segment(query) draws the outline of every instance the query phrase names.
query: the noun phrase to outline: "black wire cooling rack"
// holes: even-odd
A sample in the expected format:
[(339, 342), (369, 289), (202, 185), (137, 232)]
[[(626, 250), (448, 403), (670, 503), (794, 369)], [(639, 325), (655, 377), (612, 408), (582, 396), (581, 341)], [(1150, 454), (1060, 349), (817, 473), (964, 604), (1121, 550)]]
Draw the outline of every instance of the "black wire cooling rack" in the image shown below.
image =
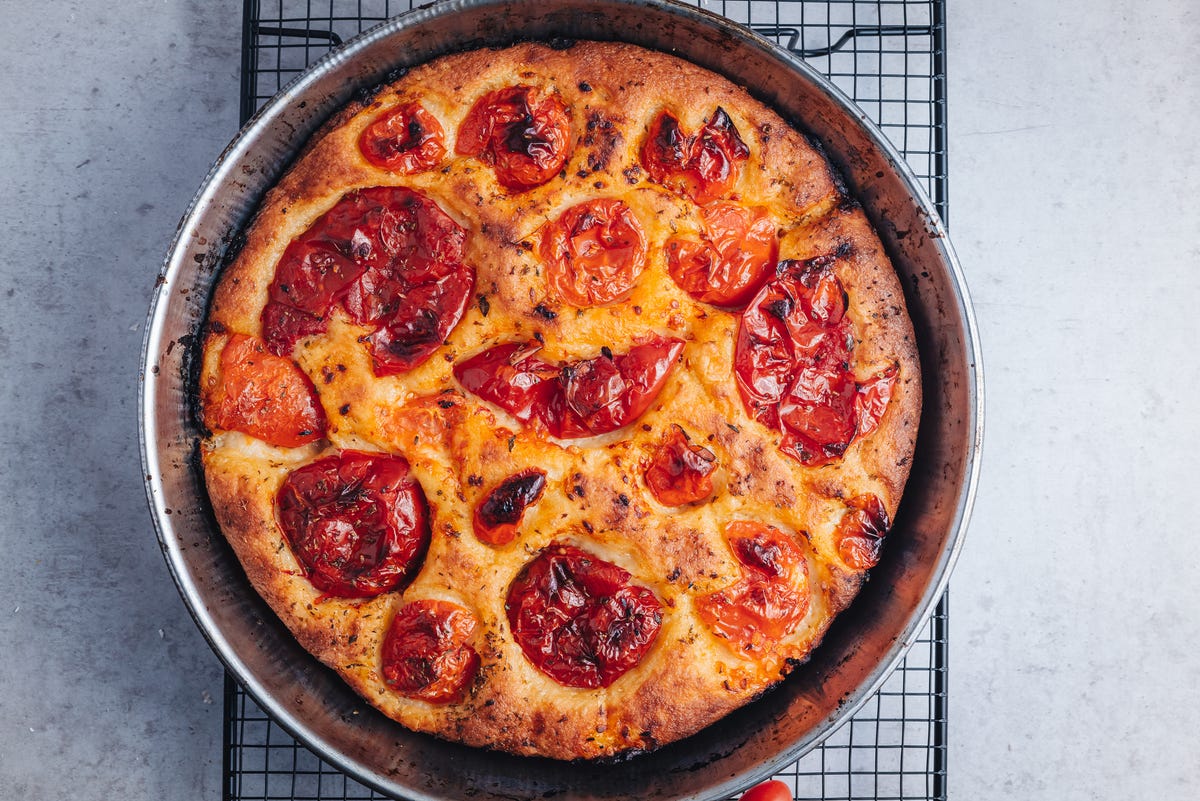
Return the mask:
[[(944, 220), (947, 212), (945, 21), (945, 0), (690, 0), (694, 4), (749, 26), (803, 57), (852, 98), (902, 152), (913, 171), (922, 179)], [(942, 801), (946, 798), (948, 599), (944, 597), (905, 660), (872, 698), (821, 745), (776, 776), (792, 787), (794, 798), (836, 801)], [(306, 67), (342, 41), (418, 4), (418, 0), (245, 0), (243, 30), (241, 108), (243, 121)], [(386, 801), (386, 797), (354, 781), (307, 750), (267, 715), (228, 675), (225, 682), (224, 801)]]

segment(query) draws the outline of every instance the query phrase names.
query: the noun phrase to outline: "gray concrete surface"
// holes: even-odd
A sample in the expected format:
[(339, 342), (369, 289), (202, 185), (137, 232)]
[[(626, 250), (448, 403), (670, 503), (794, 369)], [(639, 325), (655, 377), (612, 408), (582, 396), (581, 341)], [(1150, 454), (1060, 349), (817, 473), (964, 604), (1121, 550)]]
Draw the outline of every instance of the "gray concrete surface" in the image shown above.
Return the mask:
[[(1200, 168), (1193, 140), (1200, 123), (1200, 16), (1191, 2), (1104, 3), (960, 0), (950, 8), (951, 224), (976, 302), (988, 370), (988, 426), (984, 478), (970, 536), (952, 585), (950, 786), (952, 799), (1185, 799), (1200, 796), (1200, 649), (1200, 547), (1191, 510), (1200, 426), (1193, 415), (1200, 386), (1195, 354), (1200, 335)], [(240, 2), (160, 1), (28, 3), (0, 0), (0, 488), (0, 799), (216, 799), (220, 796), (221, 671), (179, 600), (155, 543), (145, 506), (137, 455), (135, 386), (143, 320), (160, 258), (195, 188), (236, 127)]]
[(215, 156), (238, 128), (239, 2), (0, 3), (0, 258), (0, 508), (0, 754), (0, 799), (219, 799), (222, 671), (178, 598), (149, 524), (138, 458), (135, 388), (145, 312), (162, 257), (180, 216)]

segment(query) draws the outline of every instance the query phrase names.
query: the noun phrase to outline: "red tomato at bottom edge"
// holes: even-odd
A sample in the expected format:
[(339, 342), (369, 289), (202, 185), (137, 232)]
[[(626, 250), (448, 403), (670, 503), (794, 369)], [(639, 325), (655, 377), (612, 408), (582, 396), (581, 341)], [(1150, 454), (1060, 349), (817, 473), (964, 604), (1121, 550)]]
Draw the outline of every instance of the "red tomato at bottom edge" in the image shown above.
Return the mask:
[(752, 787), (741, 796), (740, 801), (793, 801), (793, 796), (791, 790), (784, 782), (777, 780), (770, 780)]

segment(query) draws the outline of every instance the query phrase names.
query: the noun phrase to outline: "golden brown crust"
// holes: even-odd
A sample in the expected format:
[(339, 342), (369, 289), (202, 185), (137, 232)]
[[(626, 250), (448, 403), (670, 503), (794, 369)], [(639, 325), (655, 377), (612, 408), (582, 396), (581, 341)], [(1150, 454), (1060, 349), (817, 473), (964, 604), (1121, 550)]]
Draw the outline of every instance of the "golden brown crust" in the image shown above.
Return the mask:
[[(864, 578), (839, 558), (833, 532), (851, 497), (873, 492), (894, 517), (913, 451), (920, 408), (920, 368), (899, 282), (863, 213), (841, 195), (828, 165), (802, 136), (742, 90), (686, 62), (631, 46), (584, 42), (561, 52), (535, 44), (449, 56), (415, 69), (363, 106), (351, 106), (326, 126), (266, 198), (241, 251), (218, 285), (209, 319), (216, 329), (261, 336), (260, 316), (276, 264), (286, 246), (353, 187), (404, 185), (427, 194), (468, 231), (465, 256), (487, 305), (473, 303), (437, 354), (409, 373), (377, 379), (356, 325), (336, 314), (326, 334), (300, 341), (292, 356), (313, 381), (329, 421), (328, 440), (298, 449), (275, 448), (235, 432), (215, 432), (202, 449), (207, 485), (218, 520), (253, 584), (302, 644), (381, 710), (410, 728), (474, 745), (563, 759), (599, 757), (655, 747), (687, 736), (754, 698), (809, 654)], [(700, 229), (696, 205), (650, 181), (638, 165), (638, 149), (654, 116), (667, 107), (692, 131), (719, 105), (728, 112), (752, 153), (734, 193), (747, 205), (765, 206), (781, 232), (780, 257), (803, 259), (839, 251), (835, 269), (849, 296), (856, 347), (852, 369), (861, 380), (897, 364), (900, 378), (877, 432), (851, 445), (842, 460), (809, 469), (778, 451), (779, 435), (749, 417), (730, 370), (738, 316), (691, 300), (667, 275), (664, 241)], [(306, 580), (275, 519), (274, 496), (289, 471), (342, 447), (404, 455), (432, 509), (432, 541), (423, 569), (409, 588), (362, 602), (325, 597)], [(512, 640), (503, 604), (512, 579), (538, 550), (556, 539), (573, 542), (624, 568), (658, 597), (665, 610), (662, 628), (642, 663), (603, 690), (562, 687), (535, 668)], [(594, 356), (600, 345), (626, 343), (650, 331), (686, 340), (681, 363), (650, 409), (629, 428), (587, 440), (551, 441), (460, 389), (451, 373), (453, 363), (497, 343), (529, 339), (537, 332), (546, 340), (542, 356), (550, 361)], [(737, 653), (696, 617), (697, 597), (733, 585), (741, 573), (721, 530), (735, 518), (776, 525), (803, 549), (812, 591), (811, 608), (795, 630), (760, 658)], [(640, 220), (650, 244), (646, 267), (627, 301), (586, 310), (565, 307), (548, 296), (536, 245), (538, 228), (576, 202), (599, 197), (622, 198)], [(455, 131), (477, 97), (515, 81), (558, 92), (570, 112), (577, 143), (562, 176), (527, 192), (508, 192), (480, 160), (454, 155)], [(383, 683), (380, 668), (381, 639), (398, 607), (416, 598), (451, 600), (475, 614), (481, 669), (462, 702), (440, 705), (404, 698)], [(395, 104), (418, 100), (443, 124), (448, 154), (441, 168), (411, 176), (393, 175), (366, 162), (355, 144), (363, 128)], [(657, 502), (641, 478), (651, 450), (674, 423), (717, 455), (711, 499), (671, 510)], [(470, 516), (485, 489), (534, 464), (548, 473), (544, 498), (528, 510), (516, 541), (494, 548), (473, 537)], [(221, 337), (208, 338), (200, 383), (212, 380)]]

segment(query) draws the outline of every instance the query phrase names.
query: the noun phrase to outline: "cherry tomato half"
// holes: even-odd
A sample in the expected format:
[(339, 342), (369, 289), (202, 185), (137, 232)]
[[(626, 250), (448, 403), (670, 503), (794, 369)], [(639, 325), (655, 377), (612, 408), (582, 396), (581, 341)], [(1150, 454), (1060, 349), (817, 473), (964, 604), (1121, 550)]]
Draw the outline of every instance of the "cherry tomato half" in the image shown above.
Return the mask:
[(735, 345), (734, 368), (738, 387), (747, 411), (759, 421), (782, 432), (781, 450), (806, 466), (820, 466), (842, 455), (856, 437), (867, 435), (876, 428), (890, 399), (899, 369), (895, 365), (859, 385), (850, 369), (854, 342), (850, 320), (846, 318), (847, 296), (833, 269), (835, 256), (823, 256), (803, 262), (781, 261), (776, 278), (765, 284), (743, 313)]
[(791, 790), (784, 782), (777, 780), (770, 780), (752, 787), (741, 796), (740, 801), (793, 801), (793, 795)]
[(365, 158), (376, 166), (396, 173), (411, 174), (429, 170), (440, 164), (446, 153), (443, 130), (438, 120), (419, 103), (410, 102), (389, 110), (365, 128), (359, 139), (359, 147)]
[(410, 476), (408, 463), (400, 457), (345, 450), (296, 469), (287, 476), (275, 498), (276, 517), (296, 557), (314, 587), (330, 595), (340, 597), (370, 597), (407, 585), (421, 567), (430, 539), (429, 514), (425, 496), (418, 482)]
[(662, 606), (655, 595), (645, 587), (632, 583), (630, 573), (577, 547), (557, 542), (544, 549), (514, 580), (507, 595), (506, 609), (513, 636), (529, 660), (541, 671), (562, 685), (592, 689), (608, 686), (637, 665), (652, 646), (662, 622)]
[(473, 527), (476, 537), (481, 541), (491, 545), (505, 545), (514, 539), (526, 508), (534, 504), (542, 497), (546, 484), (546, 473), (533, 467), (506, 479), (489, 492), (479, 503), (473, 515)]
[(724, 308), (737, 308), (745, 305), (771, 275), (777, 259), (777, 238), (775, 226), (763, 208), (749, 209), (730, 202), (718, 201), (705, 206), (700, 210), (705, 224), (701, 242), (679, 237), (667, 241), (668, 272), (677, 285), (696, 300)]
[(627, 295), (645, 266), (646, 240), (637, 218), (623, 201), (614, 199), (597, 199), (578, 204), (568, 209), (545, 227), (540, 244), (540, 255), (547, 265), (547, 281), (552, 295), (565, 302), (580, 307), (596, 306), (611, 303)]
[(461, 699), (467, 686), (472, 682), (480, 664), (478, 653), (469, 643), (477, 627), (477, 621), (471, 612), (455, 604), (443, 601), (422, 599), (411, 602), (397, 612), (388, 629), (382, 645), (381, 669), (385, 683), (404, 696), (437, 704), (453, 702)]
[(454, 375), (467, 391), (502, 408), (523, 423), (541, 424), (553, 437), (580, 438), (610, 432), (630, 424), (645, 412), (663, 388), (683, 349), (683, 340), (653, 335), (623, 354), (613, 354), (606, 347), (598, 357), (553, 366), (534, 356), (539, 347), (532, 343), (499, 345), (455, 365)]
[(861, 570), (874, 567), (878, 562), (883, 540), (890, 527), (889, 517), (879, 498), (869, 493), (854, 497), (848, 503), (849, 507), (837, 526), (834, 535), (841, 559), (852, 568)]
[(311, 380), (292, 360), (269, 353), (264, 342), (255, 337), (232, 333), (221, 350), (215, 382), (206, 389), (204, 401), (204, 422), (210, 429), (240, 431), (275, 446), (292, 448), (318, 440), (325, 435), (327, 419)]
[(542, 185), (561, 172), (570, 154), (571, 144), (570, 118), (565, 105), (556, 94), (542, 92), (536, 87), (521, 85), (493, 91), (478, 99), (467, 114), (459, 129), (456, 150), (459, 154), (477, 157), (493, 166), (498, 182), (508, 190), (521, 191)]
[(715, 455), (707, 449), (690, 443), (681, 427), (673, 425), (665, 434), (644, 472), (644, 478), (648, 487), (659, 502), (667, 506), (679, 506), (701, 500), (711, 495), (713, 488), (710, 477), (716, 466)]
[(873, 432), (877, 427), (887, 407), (893, 393), (900, 366), (893, 364), (859, 385), (859, 391), (856, 397), (856, 412), (858, 419), (857, 437), (863, 437)]
[(551, 397), (561, 390), (558, 380), (561, 374), (560, 369), (541, 360), (535, 355), (541, 346), (535, 343), (509, 343), (493, 347), (457, 364), (454, 368), (454, 375), (466, 390), (502, 408), (521, 422), (527, 424), (546, 417)]
[(807, 613), (810, 601), (807, 562), (790, 537), (774, 527), (751, 521), (734, 521), (726, 527), (725, 536), (742, 569), (743, 577), (730, 586), (697, 598), (697, 610), (701, 619), (719, 636), (728, 640), (735, 651), (747, 657), (754, 657), (791, 632)]
[(703, 205), (729, 194), (740, 178), (743, 163), (748, 160), (750, 152), (727, 113), (719, 106), (694, 136), (686, 134), (673, 114), (664, 110), (651, 125), (641, 150), (641, 162), (651, 179), (689, 197)]
[(371, 348), (374, 373), (381, 376), (405, 372), (425, 361), (441, 345), (463, 315), (473, 286), (475, 273), (461, 261), (466, 232), (428, 197), (404, 187), (376, 187), (351, 191), (287, 247), (276, 269), (262, 317), (264, 337), (272, 353), (287, 355), (301, 338), (325, 332), (331, 310), (340, 305), (353, 322), (375, 328), (366, 339)]

